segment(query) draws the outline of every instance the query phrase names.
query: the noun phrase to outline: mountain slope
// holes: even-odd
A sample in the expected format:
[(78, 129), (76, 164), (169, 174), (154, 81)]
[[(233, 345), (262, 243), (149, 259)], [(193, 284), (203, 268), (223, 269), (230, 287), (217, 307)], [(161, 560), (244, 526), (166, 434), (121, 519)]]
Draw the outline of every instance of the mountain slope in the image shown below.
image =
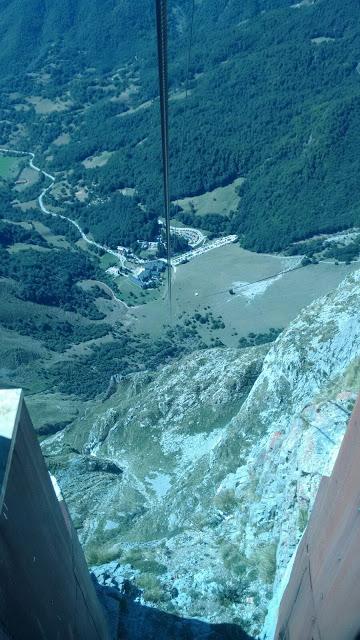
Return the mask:
[(210, 350), (182, 360), (150, 378), (136, 377), (103, 407), (86, 414), (63, 432), (47, 440), (44, 446), (51, 467), (58, 476), (92, 564), (115, 561), (95, 569), (100, 578), (120, 585), (128, 578), (143, 589), (145, 601), (186, 616), (199, 616), (213, 622), (236, 622), (259, 634), (269, 603), (304, 528), (321, 476), (331, 470), (359, 386), (360, 328), (359, 316), (360, 270), (345, 281), (337, 290), (306, 308), (274, 344), (266, 356), (260, 350)]
[[(360, 37), (356, 0), (324, 0), (295, 4), (288, 0), (247, 0), (243, 3), (204, 0), (196, 5), (190, 65), (190, 92), (185, 103), (184, 86), (187, 64), (191, 3), (185, 0), (169, 3), (169, 68), (171, 95), (170, 132), (173, 199), (203, 194), (244, 177), (238, 211), (220, 212), (202, 218), (191, 211), (180, 214), (184, 222), (217, 233), (238, 233), (246, 247), (258, 251), (278, 251), (291, 243), (321, 232), (328, 233), (359, 225), (359, 168), (360, 76)], [(17, 143), (43, 153), (50, 160), (52, 173), (63, 171), (75, 194), (82, 183), (92, 204), (106, 195), (111, 210), (117, 209), (116, 190), (130, 186), (136, 189), (139, 201), (145, 204), (152, 220), (156, 218), (161, 204), (161, 173), (157, 94), (157, 72), (153, 4), (150, 0), (101, 3), (97, 0), (58, 3), (33, 0), (27, 3), (13, 0), (0, 7), (0, 81), (6, 79), (0, 135), (7, 144), (10, 124), (19, 123)], [(95, 165), (90, 171), (82, 164), (87, 158), (105, 151), (110, 155), (105, 164)], [(33, 104), (56, 98), (59, 102), (46, 113), (28, 107), (29, 95)], [(87, 202), (72, 204), (80, 221), (87, 216)], [(68, 136), (67, 144), (51, 144), (62, 135)]]
[(0, 58), (2, 75), (8, 73), (7, 65), (11, 63), (14, 70), (14, 62), (24, 73), (24, 65), (30, 64), (25, 70), (35, 70), (46, 58), (53, 46), (57, 47), (60, 55), (75, 69), (80, 63), (89, 65), (93, 64), (111, 69), (122, 56), (134, 54), (137, 44), (148, 31), (153, 19), (152, 2), (123, 0), (119, 3), (114, 0), (92, 0), (88, 3), (84, 0), (64, 0), (60, 3), (50, 0), (32, 0), (28, 2), (21, 0), (11, 0), (1, 4), (0, 11), (1, 18), (0, 39), (5, 45), (2, 49)]
[[(9, 71), (7, 65), (17, 66), (20, 72), (35, 70), (45, 59), (54, 45), (64, 59), (75, 68), (80, 63), (88, 66), (93, 65), (101, 69), (109, 69), (139, 53), (148, 41), (153, 42), (155, 33), (154, 2), (150, 0), (102, 0), (63, 0), (61, 4), (53, 0), (5, 0), (0, 5), (0, 39), (4, 45), (0, 54), (0, 69), (6, 76)], [(207, 28), (217, 22), (227, 27), (232, 20), (255, 15), (260, 12), (263, 5), (267, 8), (290, 4), (288, 0), (267, 0), (264, 5), (248, 0), (240, 10), (235, 2), (215, 2), (202, 0), (197, 8), (201, 22), (205, 21)], [(182, 31), (186, 25), (186, 16), (189, 12), (190, 4), (188, 0), (175, 0), (169, 4), (170, 22), (173, 36)], [(76, 60), (71, 62), (72, 56)]]

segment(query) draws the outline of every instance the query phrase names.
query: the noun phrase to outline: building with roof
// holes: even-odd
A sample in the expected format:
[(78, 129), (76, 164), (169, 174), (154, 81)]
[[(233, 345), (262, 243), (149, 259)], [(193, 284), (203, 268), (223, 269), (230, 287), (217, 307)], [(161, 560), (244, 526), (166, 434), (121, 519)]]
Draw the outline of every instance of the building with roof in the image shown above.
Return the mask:
[(153, 260), (146, 263), (141, 271), (137, 275), (133, 275), (129, 276), (130, 280), (135, 284), (139, 286), (144, 289), (154, 287), (158, 285), (160, 281), (161, 275), (166, 269), (166, 265), (165, 261), (161, 260)]

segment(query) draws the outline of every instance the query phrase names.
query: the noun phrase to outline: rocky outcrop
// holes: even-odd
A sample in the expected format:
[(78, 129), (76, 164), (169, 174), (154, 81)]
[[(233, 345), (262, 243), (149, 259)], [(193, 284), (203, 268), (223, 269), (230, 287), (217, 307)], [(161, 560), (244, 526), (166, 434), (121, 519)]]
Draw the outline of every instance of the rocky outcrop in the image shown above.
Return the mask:
[[(117, 392), (102, 405), (92, 408), (70, 427), (48, 439), (43, 447), (59, 465), (57, 474), (91, 562), (102, 564), (116, 560), (117, 575), (140, 588), (142, 602), (188, 617), (198, 617), (213, 622), (239, 623), (259, 636), (268, 609), (305, 526), (322, 475), (330, 473), (359, 387), (360, 345), (360, 322), (358, 314), (360, 295), (360, 272), (356, 272), (331, 294), (313, 303), (282, 333), (267, 353), (263, 348), (210, 350), (195, 353), (165, 368), (140, 383), (135, 378), (120, 382)], [(83, 455), (110, 460), (124, 471), (119, 477), (89, 471), (69, 448), (69, 444)]]
[(100, 472), (113, 474), (118, 475), (122, 475), (123, 471), (117, 464), (109, 460), (89, 456), (86, 460), (86, 467), (89, 472)]

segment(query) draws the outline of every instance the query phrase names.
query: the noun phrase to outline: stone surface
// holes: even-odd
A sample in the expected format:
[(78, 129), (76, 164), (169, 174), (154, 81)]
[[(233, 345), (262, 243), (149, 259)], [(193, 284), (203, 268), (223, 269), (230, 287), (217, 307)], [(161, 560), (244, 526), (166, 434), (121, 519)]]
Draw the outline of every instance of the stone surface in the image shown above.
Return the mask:
[[(89, 409), (63, 431), (47, 439), (43, 447), (51, 467), (58, 477), (91, 563), (108, 566), (105, 580), (125, 581), (140, 590), (139, 602), (190, 618), (197, 617), (212, 623), (226, 622), (238, 624), (260, 636), (267, 610), (273, 610), (284, 572), (295, 550), (313, 504), (321, 476), (331, 472), (359, 386), (360, 354), (360, 272), (354, 273), (334, 292), (311, 304), (269, 348), (219, 349), (197, 352), (153, 374), (121, 382), (117, 393), (102, 405)], [(89, 456), (110, 461), (124, 471), (118, 476), (100, 470), (89, 471), (87, 463)]]

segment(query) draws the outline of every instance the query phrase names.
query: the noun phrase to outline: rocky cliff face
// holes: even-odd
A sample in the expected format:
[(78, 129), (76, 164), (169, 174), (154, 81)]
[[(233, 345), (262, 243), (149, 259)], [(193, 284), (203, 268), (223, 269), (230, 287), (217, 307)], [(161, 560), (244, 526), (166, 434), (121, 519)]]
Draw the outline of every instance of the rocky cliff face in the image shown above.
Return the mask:
[(321, 476), (331, 471), (359, 386), (360, 378), (360, 272), (356, 272), (332, 293), (306, 308), (267, 352), (263, 347), (243, 350), (220, 349), (198, 352), (154, 374), (141, 374), (122, 382), (118, 392), (102, 405), (88, 408), (83, 415), (64, 431), (49, 438), (43, 448), (59, 480), (95, 572), (105, 584), (138, 586), (141, 600), (166, 611), (216, 622), (236, 622), (256, 635), (272, 633), (272, 619), (281, 580), (305, 526)]

